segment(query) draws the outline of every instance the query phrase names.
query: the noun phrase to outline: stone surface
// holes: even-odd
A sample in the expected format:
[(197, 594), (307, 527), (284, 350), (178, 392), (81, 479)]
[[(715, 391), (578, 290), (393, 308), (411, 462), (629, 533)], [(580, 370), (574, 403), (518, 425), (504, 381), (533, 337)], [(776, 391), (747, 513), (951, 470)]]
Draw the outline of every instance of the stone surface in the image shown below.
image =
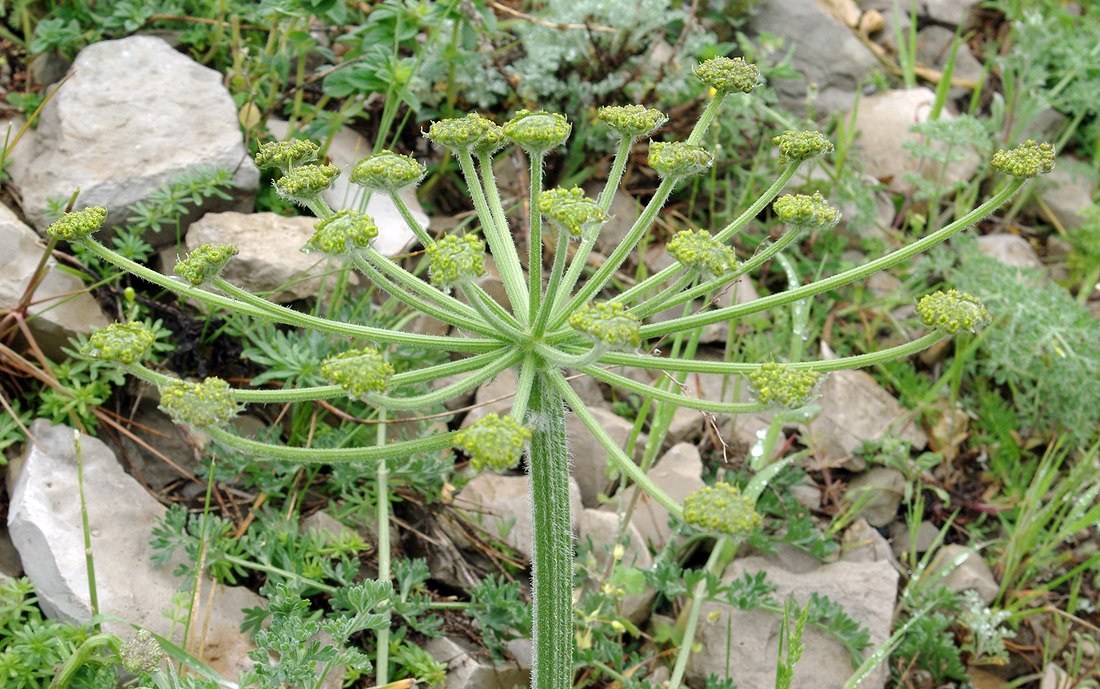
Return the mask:
[[(315, 218), (302, 216), (287, 217), (271, 212), (246, 214), (234, 212), (208, 213), (191, 226), (186, 238), (186, 247), (189, 252), (202, 243), (224, 243), (236, 245), (241, 252), (230, 260), (222, 274), (226, 280), (255, 294), (266, 295), (280, 303), (317, 296), (322, 284), (322, 276), (340, 268), (340, 264), (322, 253), (304, 253), (302, 248), (314, 232)], [(353, 272), (348, 276), (353, 284), (358, 284), (357, 274)]]
[[(173, 482), (192, 476), (197, 463), (196, 448), (202, 446), (190, 439), (186, 429), (173, 423), (170, 417), (157, 408), (157, 401), (145, 398), (137, 407), (128, 430), (146, 444), (140, 444), (127, 436), (121, 436), (119, 446), (115, 448), (120, 462), (145, 486), (155, 492), (159, 492)], [(205, 487), (205, 480), (200, 483)]]
[[(646, 475), (671, 497), (680, 502), (690, 494), (705, 485), (701, 477), (703, 468), (699, 451), (693, 444), (681, 443), (670, 448)], [(659, 551), (673, 535), (668, 525), (669, 517), (668, 511), (642, 491), (638, 497), (631, 520), (632, 524), (654, 552)], [(622, 505), (629, 504), (637, 490), (637, 486), (630, 486), (622, 495)], [(614, 502), (603, 508), (610, 511), (618, 510), (618, 505)]]
[[(148, 36), (133, 36), (123, 39), (94, 43), (80, 52), (73, 65), (72, 77), (43, 108), (37, 129), (17, 147), (10, 170), (14, 185), (20, 190), (26, 216), (41, 231), (48, 223), (47, 204), (50, 199), (68, 199), (78, 186), (81, 190), (77, 206), (102, 205), (109, 209), (108, 226), (126, 221), (126, 207), (147, 198), (157, 187), (186, 173), (201, 169), (226, 168), (233, 174), (232, 200), (205, 199), (195, 217), (209, 210), (243, 210), (251, 208), (260, 177), (245, 149), (239, 127), (236, 108), (218, 73), (175, 51), (165, 40)], [(166, 231), (144, 238), (157, 246), (175, 242), (175, 231)]]
[(972, 10), (980, 4), (980, 0), (917, 0), (917, 13), (919, 17), (923, 17), (941, 23), (953, 25), (961, 24), (966, 22)]
[(867, 373), (855, 369), (830, 373), (821, 385), (817, 402), (822, 408), (821, 413), (808, 424), (808, 442), (829, 459), (847, 459), (866, 440), (876, 440), (892, 432), (918, 449), (923, 449), (927, 443), (926, 435), (915, 423), (910, 413), (905, 409)]
[[(902, 143), (919, 141), (919, 135), (911, 131), (912, 125), (927, 121), (935, 99), (935, 93), (924, 87), (911, 89), (897, 89), (874, 94), (860, 100), (855, 115), (855, 126), (859, 134), (854, 149), (858, 157), (863, 161), (866, 172), (881, 181), (890, 190), (901, 193), (912, 193), (914, 184), (904, 178), (905, 173), (917, 172), (930, 179), (941, 179), (945, 185), (972, 177), (979, 163), (978, 154), (968, 149), (963, 160), (947, 166), (946, 171), (941, 171), (941, 166), (925, 160), (917, 164)], [(945, 109), (939, 116), (944, 120), (954, 119), (954, 115)]]
[(953, 591), (960, 592), (967, 590), (974, 590), (986, 605), (991, 604), (996, 597), (999, 587), (989, 566), (979, 554), (958, 543), (944, 546), (937, 551), (929, 567), (929, 571), (935, 576), (942, 575), (942, 584)]
[[(617, 513), (585, 508), (578, 517), (579, 542), (591, 544), (591, 552), (596, 566), (589, 575), (600, 578), (607, 570), (620, 530), (620, 517)], [(641, 534), (633, 524), (628, 524), (625, 536), (626, 543), (623, 549), (623, 555), (615, 566), (647, 569), (652, 563), (652, 559)], [(625, 595), (620, 599), (618, 613), (636, 624), (642, 624), (650, 613), (655, 591), (647, 587), (643, 593)], [(588, 583), (589, 590), (595, 588), (596, 580), (591, 578)]]
[[(835, 562), (806, 573), (790, 573), (759, 558), (753, 557), (734, 561), (726, 571), (726, 581), (761, 571), (766, 572), (768, 582), (778, 587), (772, 596), (781, 601), (791, 594), (803, 605), (811, 592), (822, 593), (870, 631), (872, 650), (882, 644), (889, 637), (899, 575), (888, 562)], [(774, 687), (781, 615), (762, 611), (740, 611), (726, 604), (709, 602), (702, 605), (697, 642), (709, 652), (691, 654), (686, 675), (687, 682), (700, 687), (708, 674), (727, 676), (727, 648), (729, 656), (729, 676), (741, 687)], [(824, 687), (841, 687), (853, 672), (849, 653), (832, 637), (807, 624), (803, 640), (806, 650), (794, 670), (792, 689), (820, 689)], [(861, 689), (882, 689), (889, 674), (884, 663), (860, 684)]]
[(1097, 184), (1095, 176), (1087, 162), (1077, 160), (1069, 156), (1061, 156), (1056, 161), (1054, 169), (1051, 173), (1040, 178), (1038, 188), (1039, 198), (1065, 230), (1077, 229), (1083, 222), (1082, 212), (1090, 207), (1097, 192)]
[[(38, 443), (28, 443), (24, 464), (14, 485), (8, 519), (9, 530), (46, 614), (56, 620), (85, 623), (91, 616), (86, 573), (73, 429), (38, 419), (30, 428)], [(111, 451), (97, 439), (83, 436), (81, 443), (84, 472), (84, 484), (100, 611), (171, 637), (172, 625), (160, 612), (169, 607), (177, 590), (188, 583), (171, 575), (172, 565), (154, 566), (150, 560), (149, 534), (154, 521), (164, 513), (164, 508), (121, 468)], [(250, 646), (247, 636), (240, 633), (241, 608), (263, 605), (263, 599), (244, 588), (218, 585), (212, 598), (207, 595), (213, 583), (206, 578), (196, 611), (197, 627), (206, 630), (202, 657), (218, 672), (230, 678), (252, 665), (245, 655)], [(105, 622), (105, 629), (128, 638), (132, 631), (126, 623)]]
[[(91, 295), (84, 291), (84, 283), (78, 276), (65, 270), (52, 257), (46, 261), (45, 276), (35, 289), (31, 304), (27, 309), (28, 325), (39, 346), (49, 355), (59, 355), (61, 346), (68, 344), (68, 338), (78, 333), (88, 333), (97, 328), (107, 325), (108, 321)], [(0, 203), (0, 314), (5, 314), (17, 307), (39, 264), (45, 248), (34, 231), (20, 220), (8, 207)]]
[(807, 91), (811, 87), (815, 92), (814, 107), (829, 112), (851, 108), (859, 85), (881, 66), (872, 51), (856, 38), (852, 31), (815, 0), (771, 0), (759, 3), (751, 25), (754, 33), (770, 32), (779, 36), (800, 37), (813, 37), (813, 40), (793, 40), (785, 44), (782, 52), (793, 49), (791, 64), (804, 78), (789, 80), (776, 80), (772, 82), (778, 96), (780, 106), (795, 111), (804, 111)]
[(887, 526), (895, 519), (903, 494), (905, 479), (901, 472), (891, 468), (876, 467), (856, 477), (849, 485), (846, 498), (849, 503), (860, 506), (858, 513), (870, 524), (877, 527)]
[[(616, 191), (609, 209), (610, 219), (601, 226), (595, 242), (595, 250), (607, 256), (621, 243), (640, 214), (641, 208), (638, 202), (634, 197), (620, 189)], [(603, 187), (603, 183), (586, 187), (586, 192), (592, 200), (597, 198)]]
[(1036, 253), (1027, 240), (1017, 235), (1005, 233), (994, 233), (977, 237), (978, 248), (981, 253), (996, 259), (1007, 266), (1031, 269), (1041, 269), (1043, 265)]
[[(942, 26), (930, 25), (920, 30), (917, 37), (917, 58), (920, 63), (942, 70), (951, 56), (955, 32)], [(959, 79), (977, 83), (982, 77), (984, 70), (980, 61), (973, 55), (966, 41), (960, 41), (956, 54), (952, 77), (953, 81)], [(960, 94), (969, 92), (960, 91)]]
[(447, 674), (443, 689), (513, 689), (513, 687), (524, 687), (530, 682), (530, 671), (522, 669), (515, 661), (495, 666), (484, 652), (479, 652), (467, 643), (444, 637), (431, 639), (424, 644), (423, 648), (438, 662), (447, 664)]
[(844, 562), (868, 563), (887, 562), (900, 571), (889, 542), (863, 518), (854, 521), (850, 527), (843, 534), (841, 547), (842, 551), (840, 558)]
[[(486, 531), (486, 537), (499, 538), (529, 559), (532, 552), (532, 524), (531, 503), (528, 476), (509, 476), (492, 473), (484, 473), (471, 480), (454, 498), (456, 506), (466, 510), (473, 521), (479, 522)], [(575, 526), (582, 508), (579, 491), (574, 481), (570, 480), (571, 515)], [(455, 541), (461, 546), (468, 542), (462, 533), (451, 533)]]
[[(606, 494), (611, 483), (607, 471), (611, 464), (607, 451), (592, 435), (577, 416), (569, 413), (566, 417), (566, 426), (572, 464), (572, 474), (580, 490), (582, 501), (585, 507), (598, 507), (600, 503), (598, 495)], [(590, 410), (603, 428), (620, 448), (625, 448), (633, 427), (631, 423), (604, 407), (592, 407)], [(644, 448), (645, 439), (641, 437), (635, 447)]]
[(909, 530), (905, 523), (898, 521), (890, 525), (891, 548), (896, 556), (901, 557), (903, 553), (908, 553), (913, 546), (918, 554), (922, 554), (930, 549), (938, 538), (940, 530), (930, 521), (922, 521), (918, 526), (915, 536), (911, 544)]
[(461, 424), (461, 428), (465, 428), (483, 418), (490, 413), (501, 415), (510, 414), (516, 387), (515, 375), (512, 369), (506, 369), (499, 374), (491, 381), (479, 387), (474, 396), (473, 402), (474, 406), (468, 413)]
[[(342, 127), (332, 139), (327, 154), (330, 162), (341, 169), (341, 173), (330, 189), (322, 193), (324, 200), (335, 210), (359, 207), (365, 192), (362, 188), (350, 182), (350, 175), (356, 163), (373, 152), (373, 147), (358, 133), (347, 127)], [(390, 257), (400, 254), (415, 238), (387, 192), (373, 192), (370, 197), (365, 211), (376, 221), (380, 232), (371, 245), (384, 255)], [(400, 196), (417, 222), (427, 231), (430, 224), (429, 216), (424, 212), (416, 196), (415, 187), (400, 191)], [(289, 123), (280, 120), (268, 120), (268, 129), (278, 139), (286, 138)]]

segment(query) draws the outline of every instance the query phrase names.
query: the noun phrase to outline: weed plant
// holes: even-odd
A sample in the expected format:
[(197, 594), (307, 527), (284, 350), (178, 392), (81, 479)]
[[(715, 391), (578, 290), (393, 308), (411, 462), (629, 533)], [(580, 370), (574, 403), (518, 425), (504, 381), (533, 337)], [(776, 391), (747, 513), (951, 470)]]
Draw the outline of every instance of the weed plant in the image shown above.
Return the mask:
[[(658, 213), (676, 186), (707, 171), (715, 156), (699, 143), (724, 107), (737, 111), (761, 81), (757, 67), (740, 59), (714, 58), (694, 71), (713, 94), (686, 141), (649, 142), (648, 162), (661, 181), (638, 219), (594, 273), (584, 269), (634, 145), (658, 130), (668, 118), (640, 105), (602, 108), (598, 117), (619, 141), (605, 189), (594, 200), (576, 188), (543, 189), (543, 162), (570, 137), (571, 125), (561, 114), (522, 111), (501, 126), (477, 114), (436, 121), (426, 136), (456, 157), (478, 216), (478, 229), (434, 238), (416, 223), (395, 192), (422, 179), (426, 169), (409, 157), (383, 150), (356, 165), (351, 181), (391, 195), (428, 256), (428, 281), (408, 272), (370, 247), (377, 230), (373, 219), (355, 210), (332, 211), (319, 196), (339, 173), (335, 167), (314, 162), (319, 147), (303, 139), (264, 144), (256, 163), (278, 170), (277, 192), (311, 210), (319, 219), (307, 249), (346, 260), (381, 289), (453, 328), (452, 336), (432, 336), (309, 315), (256, 297), (219, 276), (237, 249), (224, 245), (199, 246), (176, 266), (177, 280), (152, 271), (93, 239), (108, 211), (94, 206), (68, 214), (50, 227), (48, 233), (162, 288), (244, 316), (347, 337), (353, 346), (320, 361), (321, 384), (259, 389), (235, 388), (216, 376), (197, 382), (181, 381), (140, 363), (157, 336), (138, 322), (118, 323), (93, 334), (83, 352), (90, 358), (120, 362), (131, 374), (160, 387), (161, 407), (179, 423), (201, 428), (218, 444), (251, 456), (307, 465), (346, 465), (375, 475), (379, 579), (361, 585), (373, 593), (351, 607), (354, 629), (373, 629), (376, 635), (375, 682), (387, 684), (392, 631), (387, 620), (408, 603), (389, 557), (389, 480), (394, 464), (409, 456), (463, 452), (475, 471), (508, 471), (526, 458), (533, 509), (533, 687), (561, 689), (572, 685), (575, 653), (584, 658), (583, 627), (574, 628), (573, 571), (566, 413), (573, 413), (607, 452), (616, 472), (661, 505), (686, 532), (717, 538), (705, 567), (688, 578), (686, 569), (652, 582), (660, 590), (676, 583), (691, 598), (669, 686), (681, 685), (703, 600), (714, 597), (764, 606), (767, 589), (755, 581), (716, 583), (740, 544), (759, 528), (762, 490), (799, 455), (774, 460), (779, 424), (803, 414), (821, 380), (829, 372), (876, 364), (917, 352), (990, 320), (977, 298), (954, 290), (927, 295), (917, 304), (926, 334), (881, 351), (829, 360), (803, 360), (808, 299), (903, 262), (966, 229), (1012, 197), (1030, 177), (1051, 170), (1053, 149), (1031, 141), (993, 156), (992, 167), (1010, 176), (988, 200), (945, 226), (875, 260), (804, 284), (782, 252), (806, 231), (828, 232), (840, 215), (821, 195), (779, 195), (804, 162), (832, 151), (832, 143), (815, 131), (789, 131), (774, 138), (781, 174), (725, 228), (681, 231), (667, 245), (676, 263), (626, 289), (616, 289), (611, 278), (651, 229)], [(614, 441), (565, 378), (573, 369), (654, 403), (659, 434), (677, 405), (717, 415), (780, 408), (779, 420), (751, 453), (748, 472), (739, 482), (731, 475), (678, 502), (646, 476), (656, 448), (644, 452), (641, 467)], [(227, 426), (246, 404), (291, 403), (347, 397), (374, 407), (379, 418), (436, 404), (493, 379), (507, 369), (515, 370), (516, 389), (510, 414), (487, 416), (465, 429), (394, 441), (381, 423), (372, 442), (326, 447), (299, 447), (241, 437)], [(786, 360), (715, 362), (693, 358), (701, 326), (787, 309), (792, 338)], [(530, 158), (529, 223), (521, 230), (509, 225), (493, 175), (493, 155), (511, 142)], [(709, 303), (720, 290), (774, 258), (789, 280), (789, 289), (742, 305), (694, 310), (693, 299)], [(691, 398), (674, 384), (689, 374), (743, 375), (757, 400), (729, 403)], [(743, 261), (732, 251), (729, 241), (770, 204), (785, 229)], [(808, 613), (787, 611), (795, 630), (812, 621), (858, 640), (849, 620), (827, 600)], [(442, 363), (399, 372), (387, 358), (395, 345), (449, 353)], [(499, 304), (478, 285), (491, 252), (507, 296)], [(621, 366), (668, 372), (670, 381), (648, 386), (609, 369)], [(311, 636), (296, 626), (294, 639), (270, 632), (260, 645), (278, 650)], [(333, 657), (322, 654), (270, 672), (311, 672)], [(647, 323), (648, 317), (675, 306), (684, 309), (681, 317)], [(455, 375), (464, 376), (427, 392), (408, 388)], [(858, 678), (885, 657), (881, 649), (863, 662)], [(277, 596), (273, 607), (298, 611), (299, 603)], [(801, 632), (795, 632), (785, 658), (793, 664)], [(526, 255), (521, 256), (515, 237), (527, 236)]]

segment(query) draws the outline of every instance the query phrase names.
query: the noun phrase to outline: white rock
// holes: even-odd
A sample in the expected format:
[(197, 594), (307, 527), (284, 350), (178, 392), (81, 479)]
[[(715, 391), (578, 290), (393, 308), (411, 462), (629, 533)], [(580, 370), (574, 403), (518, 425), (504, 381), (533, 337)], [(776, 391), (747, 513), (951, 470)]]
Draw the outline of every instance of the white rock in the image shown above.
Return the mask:
[[(724, 578), (728, 581), (761, 571), (766, 572), (768, 582), (776, 586), (773, 596), (781, 601), (791, 594), (803, 605), (811, 591), (826, 595), (870, 631), (872, 650), (885, 642), (890, 634), (898, 577), (897, 573), (888, 562), (836, 562), (807, 573), (796, 574), (771, 565), (763, 559), (754, 557), (733, 561)], [(700, 687), (708, 674), (727, 676), (727, 649), (731, 678), (741, 687), (774, 687), (781, 615), (762, 611), (741, 611), (723, 603), (703, 603), (700, 617), (701, 625), (695, 641), (710, 652), (692, 653), (686, 675), (688, 683)], [(832, 637), (807, 624), (803, 640), (806, 649), (794, 670), (792, 689), (816, 689), (842, 686), (853, 672), (849, 653)], [(881, 663), (859, 686), (864, 689), (882, 689), (889, 674), (886, 665)]]
[[(598, 495), (607, 493), (610, 482), (608, 471), (611, 461), (606, 450), (591, 434), (577, 416), (570, 414), (566, 417), (567, 434), (572, 462), (572, 474), (580, 490), (584, 507), (598, 507), (600, 503)], [(592, 407), (590, 410), (603, 428), (620, 448), (625, 448), (633, 428), (632, 424), (608, 409), (601, 407)], [(644, 447), (644, 437), (639, 439), (636, 447)]]
[[(68, 344), (68, 338), (78, 333), (88, 333), (109, 323), (94, 299), (86, 290), (83, 281), (74, 274), (61, 269), (56, 260), (51, 257), (46, 261), (44, 278), (37, 286), (26, 313), (28, 326), (40, 347), (49, 355), (59, 355), (61, 346)], [(39, 264), (45, 248), (34, 231), (26, 225), (5, 205), (0, 204), (0, 300), (0, 313), (6, 313), (17, 307)]]
[(849, 485), (846, 497), (848, 503), (861, 506), (858, 513), (872, 526), (881, 527), (887, 526), (896, 518), (906, 482), (904, 477), (898, 470), (885, 467), (875, 467), (856, 477)]
[(1042, 201), (1062, 226), (1069, 231), (1078, 228), (1084, 219), (1081, 213), (1092, 206), (1092, 199), (1096, 196), (1097, 184), (1091, 166), (1086, 162), (1077, 160), (1069, 156), (1060, 156), (1056, 161), (1053, 171), (1039, 179), (1038, 193)]
[(957, 25), (965, 22), (974, 8), (980, 4), (980, 0), (920, 0), (917, 5), (918, 16), (923, 17), (939, 22), (953, 25)]
[(959, 544), (944, 545), (937, 551), (929, 567), (930, 576), (943, 578), (937, 582), (956, 592), (974, 590), (986, 605), (992, 604), (997, 595), (999, 587), (989, 566), (979, 554)]
[[(288, 217), (268, 212), (251, 214), (227, 212), (207, 214), (191, 226), (186, 238), (188, 252), (203, 243), (223, 243), (236, 245), (241, 252), (230, 260), (222, 274), (226, 280), (255, 294), (265, 295), (279, 303), (318, 296), (323, 275), (332, 273), (342, 267), (322, 252), (304, 253), (302, 248), (314, 232), (315, 218), (302, 216)], [(349, 275), (352, 284), (358, 284), (358, 275), (354, 272)]]
[[(185, 173), (201, 169), (223, 168), (233, 172), (233, 201), (205, 200), (196, 216), (208, 210), (251, 209), (260, 176), (245, 149), (238, 122), (236, 108), (217, 71), (202, 66), (175, 50), (163, 39), (147, 36), (133, 36), (123, 39), (94, 43), (80, 52), (73, 65), (73, 75), (43, 109), (37, 129), (15, 149), (11, 172), (14, 185), (20, 190), (28, 219), (41, 230), (47, 225), (47, 202), (51, 199), (67, 199), (80, 187), (78, 206), (102, 205), (109, 209), (108, 226), (126, 221), (126, 207), (147, 198), (157, 187)], [(166, 231), (144, 238), (157, 246), (175, 242), (175, 231)]]
[[(928, 121), (936, 95), (925, 87), (911, 89), (898, 89), (875, 94), (860, 100), (855, 117), (855, 126), (859, 133), (855, 149), (857, 155), (863, 162), (867, 173), (884, 182), (888, 189), (901, 193), (912, 193), (913, 185), (904, 178), (905, 173), (917, 172), (930, 179), (937, 179), (941, 176), (944, 184), (971, 179), (979, 163), (979, 156), (969, 148), (962, 161), (948, 165), (946, 171), (941, 171), (941, 166), (925, 160), (919, 166), (902, 143), (919, 141), (919, 134), (911, 131), (912, 125)], [(945, 109), (940, 115), (941, 120), (954, 119), (954, 115)]]
[[(955, 32), (942, 26), (930, 25), (920, 30), (917, 39), (917, 57), (919, 61), (937, 69), (944, 68), (951, 55)], [(982, 78), (984, 69), (980, 61), (975, 58), (966, 41), (960, 41), (953, 70), (953, 79), (961, 79), (978, 83)]]
[[(365, 190), (350, 182), (350, 175), (356, 163), (373, 153), (373, 148), (363, 137), (348, 127), (342, 127), (333, 138), (327, 153), (330, 162), (342, 170), (332, 187), (321, 194), (325, 201), (335, 210), (359, 207)], [(379, 232), (372, 246), (388, 258), (401, 253), (414, 240), (415, 236), (400, 214), (387, 192), (373, 192), (365, 210), (376, 222)], [(408, 188), (400, 191), (400, 196), (419, 225), (427, 231), (430, 223), (429, 217), (423, 210), (416, 196), (415, 188)], [(278, 139), (284, 139), (288, 132), (288, 122), (273, 119), (268, 121), (268, 129)]]
[[(597, 565), (591, 576), (598, 578), (608, 569), (610, 557), (616, 545), (621, 523), (619, 514), (593, 509), (583, 509), (580, 515), (578, 526), (579, 532), (578, 542), (591, 544), (591, 552)], [(632, 523), (627, 525), (625, 536), (627, 541), (623, 550), (623, 555), (615, 567), (631, 567), (646, 570), (652, 563), (652, 558), (647, 548), (643, 536)], [(643, 593), (629, 593), (621, 599), (619, 613), (636, 624), (641, 624), (649, 615), (655, 592), (647, 587)], [(595, 589), (596, 579), (589, 579), (589, 589)]]
[(510, 689), (528, 686), (530, 672), (521, 668), (514, 662), (495, 665), (469, 645), (450, 638), (443, 637), (431, 639), (422, 646), (437, 662), (446, 663), (447, 673), (444, 689)]
[[(14, 486), (7, 525), (46, 615), (56, 620), (77, 623), (87, 622), (91, 616), (85, 561), (73, 429), (38, 419), (30, 428), (35, 441), (29, 442), (24, 463)], [(176, 591), (190, 582), (171, 575), (172, 565), (154, 566), (151, 561), (150, 528), (166, 510), (131, 477), (126, 474), (108, 448), (95, 438), (81, 437), (85, 492), (100, 611), (172, 638), (172, 623), (160, 613), (171, 606)], [(206, 629), (201, 655), (218, 673), (233, 678), (252, 665), (245, 654), (252, 647), (246, 635), (239, 633), (243, 608), (263, 605), (263, 599), (242, 587), (218, 586), (212, 599), (207, 594), (214, 582), (204, 578), (196, 614), (197, 629)], [(110, 621), (103, 624), (106, 630), (128, 638), (133, 632), (128, 624)]]
[(1006, 266), (1030, 269), (1041, 269), (1043, 265), (1036, 253), (1027, 240), (1017, 235), (1005, 233), (994, 233), (977, 237), (978, 248), (981, 253), (997, 260)]
[(501, 415), (510, 414), (516, 389), (515, 375), (512, 369), (506, 369), (500, 373), (491, 381), (479, 387), (474, 397), (474, 406), (462, 421), (461, 428), (465, 428), (480, 420), (490, 413)]
[[(647, 474), (652, 481), (674, 499), (681, 502), (690, 494), (705, 485), (701, 477), (703, 468), (699, 451), (693, 444), (681, 443), (670, 448)], [(655, 501), (643, 491), (638, 495), (631, 521), (651, 550), (660, 551), (672, 536), (672, 532), (668, 525), (670, 515), (666, 509)], [(622, 493), (621, 505), (628, 505), (638, 490), (637, 486), (631, 486)], [(621, 509), (619, 504), (612, 503), (603, 508), (609, 510)]]

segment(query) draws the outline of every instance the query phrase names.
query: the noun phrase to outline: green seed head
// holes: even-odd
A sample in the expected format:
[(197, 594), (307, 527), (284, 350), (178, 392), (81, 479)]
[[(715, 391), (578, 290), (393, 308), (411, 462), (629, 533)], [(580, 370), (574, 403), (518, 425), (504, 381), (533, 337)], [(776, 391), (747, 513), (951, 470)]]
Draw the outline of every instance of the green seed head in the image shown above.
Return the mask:
[(734, 251), (729, 247), (711, 237), (710, 233), (704, 230), (685, 230), (677, 233), (666, 245), (667, 252), (688, 269), (696, 271), (707, 277), (721, 277), (737, 268), (737, 260)]
[(822, 378), (821, 373), (805, 370), (797, 370), (778, 363), (770, 362), (763, 364), (747, 376), (752, 387), (761, 403), (778, 405), (793, 409), (801, 407), (809, 402)]
[(296, 166), (275, 182), (276, 192), (283, 198), (301, 204), (312, 201), (318, 197), (323, 191), (329, 188), (340, 172), (339, 168), (330, 164), (308, 164)]
[(1030, 139), (1010, 150), (1000, 150), (995, 153), (990, 164), (996, 169), (1011, 176), (1028, 178), (1051, 172), (1054, 166), (1055, 156), (1054, 147), (1048, 143), (1039, 143)]
[(377, 154), (365, 158), (357, 163), (350, 177), (351, 181), (366, 188), (395, 192), (406, 187), (419, 183), (426, 171), (426, 167), (410, 156), (395, 153), (384, 149)]
[(448, 289), (467, 280), (472, 280), (484, 275), (485, 243), (474, 234), (465, 234), (461, 236), (448, 235), (427, 248), (431, 281), (437, 286)]
[(307, 248), (331, 255), (343, 255), (369, 246), (378, 233), (377, 225), (369, 215), (352, 210), (342, 210), (315, 223), (315, 231), (307, 243)]
[(456, 446), (469, 455), (473, 469), (479, 472), (487, 467), (495, 471), (503, 471), (513, 468), (520, 460), (527, 442), (533, 433), (510, 415), (501, 417), (494, 413), (489, 414), (455, 435)]
[(344, 388), (352, 399), (363, 399), (372, 394), (385, 392), (390, 377), (396, 372), (394, 368), (377, 349), (366, 347), (361, 349), (348, 351), (329, 357), (322, 362), (320, 369), (320, 375), (327, 380)]
[(758, 86), (762, 84), (761, 76), (759, 70), (755, 64), (745, 62), (742, 58), (715, 57), (706, 61), (694, 69), (695, 76), (705, 84), (713, 88), (720, 93), (729, 93), (737, 91), (745, 93), (750, 93)]
[(585, 230), (606, 220), (607, 215), (596, 202), (588, 198), (580, 188), (574, 187), (570, 189), (559, 188), (548, 190), (541, 194), (538, 203), (538, 209), (554, 225), (565, 230), (573, 237), (580, 237)]
[(702, 530), (733, 535), (748, 535), (762, 524), (762, 517), (756, 512), (753, 500), (742, 494), (738, 487), (725, 482), (719, 482), (712, 486), (705, 486), (687, 496), (684, 501), (683, 517), (685, 522)]
[(947, 334), (954, 335), (961, 329), (973, 332), (991, 322), (991, 315), (977, 297), (951, 288), (947, 291), (937, 291), (921, 298), (917, 305), (917, 312), (924, 325), (934, 327)]
[(270, 142), (260, 145), (254, 158), (255, 163), (260, 169), (274, 167), (287, 172), (294, 166), (315, 161), (320, 148), (311, 141), (303, 139), (290, 139), (292, 140)]
[(475, 156), (491, 156), (503, 147), (507, 142), (503, 127), (491, 122), (481, 138), (472, 148), (471, 151)]
[(568, 138), (571, 132), (571, 126), (563, 115), (541, 111), (535, 112), (520, 110), (515, 117), (503, 125), (503, 134), (529, 153), (542, 154), (563, 144)]
[(714, 155), (702, 147), (681, 142), (652, 142), (649, 148), (648, 164), (662, 178), (672, 177), (677, 178), (693, 176), (701, 173), (710, 168), (714, 160)]
[(232, 256), (239, 254), (238, 247), (229, 244), (202, 244), (195, 248), (182, 260), (175, 265), (174, 272), (195, 287), (202, 285), (220, 274)]
[(833, 227), (838, 223), (841, 217), (841, 212), (833, 206), (829, 205), (819, 192), (815, 192), (812, 196), (800, 194), (782, 196), (773, 203), (773, 208), (780, 220), (788, 224), (813, 229), (824, 229)]
[(579, 308), (569, 319), (569, 324), (577, 330), (586, 334), (596, 341), (610, 346), (615, 349), (634, 348), (641, 346), (640, 321), (627, 310), (626, 306), (618, 302), (590, 302)]
[(185, 424), (197, 427), (223, 426), (239, 413), (241, 406), (232, 399), (230, 386), (226, 381), (215, 377), (209, 377), (200, 383), (175, 381), (160, 388), (161, 400), (160, 409), (171, 416), (176, 423)]
[(619, 134), (621, 138), (633, 141), (642, 137), (648, 136), (665, 124), (668, 120), (668, 116), (658, 110), (640, 105), (628, 105), (626, 106), (608, 106), (600, 108), (598, 112), (598, 118)]
[(81, 354), (90, 359), (120, 362), (124, 364), (131, 364), (143, 360), (156, 340), (156, 333), (141, 322), (121, 323), (116, 322), (95, 331), (81, 349)]
[(496, 131), (499, 127), (489, 120), (476, 113), (470, 113), (464, 118), (452, 118), (436, 121), (430, 126), (427, 137), (435, 144), (456, 152), (472, 152), (485, 146), (497, 136)]
[(46, 231), (47, 235), (55, 239), (65, 241), (74, 241), (91, 235), (100, 229), (107, 216), (107, 210), (100, 206), (93, 206), (77, 211), (67, 213), (48, 227)]
[(835, 147), (825, 136), (816, 130), (798, 131), (788, 130), (772, 139), (773, 144), (779, 148), (778, 163), (785, 166), (789, 161), (803, 161), (833, 151)]
[(136, 636), (120, 646), (119, 653), (123, 667), (130, 675), (137, 675), (141, 673), (149, 673), (155, 670), (166, 656), (159, 644), (148, 630), (142, 628), (137, 630)]

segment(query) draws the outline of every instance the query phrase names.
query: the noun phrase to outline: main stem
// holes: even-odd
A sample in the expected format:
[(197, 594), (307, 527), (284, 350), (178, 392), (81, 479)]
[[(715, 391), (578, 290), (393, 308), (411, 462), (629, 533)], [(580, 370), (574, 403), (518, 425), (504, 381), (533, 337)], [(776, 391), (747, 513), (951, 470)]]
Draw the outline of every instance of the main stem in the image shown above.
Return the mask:
[(572, 592), (573, 549), (570, 512), (569, 469), (564, 408), (561, 396), (551, 382), (540, 375), (535, 378), (531, 398), (529, 424), (533, 431), (528, 459), (533, 511), (533, 646), (532, 689), (569, 689), (572, 684), (573, 632)]

